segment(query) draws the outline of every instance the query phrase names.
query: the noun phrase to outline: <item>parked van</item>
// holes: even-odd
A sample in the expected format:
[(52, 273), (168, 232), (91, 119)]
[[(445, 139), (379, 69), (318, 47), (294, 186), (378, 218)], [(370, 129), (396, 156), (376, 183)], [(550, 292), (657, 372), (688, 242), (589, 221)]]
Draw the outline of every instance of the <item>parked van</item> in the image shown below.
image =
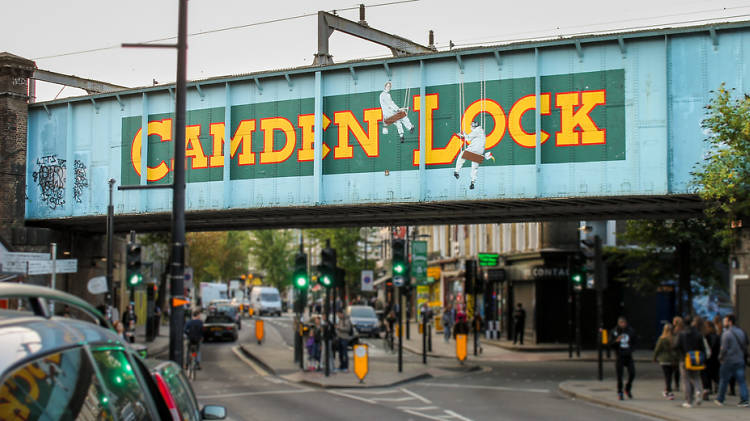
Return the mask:
[(250, 298), (251, 304), (255, 314), (259, 315), (267, 314), (280, 316), (282, 312), (282, 305), (280, 295), (278, 289), (274, 287), (269, 287), (257, 286), (252, 289)]

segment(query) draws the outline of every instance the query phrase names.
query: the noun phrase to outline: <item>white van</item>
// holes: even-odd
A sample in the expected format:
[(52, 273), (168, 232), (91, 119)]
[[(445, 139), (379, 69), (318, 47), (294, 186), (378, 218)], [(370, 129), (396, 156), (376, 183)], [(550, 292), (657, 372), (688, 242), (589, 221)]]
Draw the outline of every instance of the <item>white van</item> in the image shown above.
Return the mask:
[(274, 287), (267, 287), (257, 286), (252, 289), (250, 298), (252, 307), (254, 311), (254, 314), (261, 316), (264, 314), (268, 314), (280, 316), (282, 312), (282, 305), (280, 295), (278, 289)]

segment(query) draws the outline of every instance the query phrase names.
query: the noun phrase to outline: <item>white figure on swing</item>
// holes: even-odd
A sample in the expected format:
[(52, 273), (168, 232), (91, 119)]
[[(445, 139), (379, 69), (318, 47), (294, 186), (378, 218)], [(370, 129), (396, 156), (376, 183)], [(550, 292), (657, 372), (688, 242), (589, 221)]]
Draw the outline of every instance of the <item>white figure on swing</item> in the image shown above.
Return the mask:
[(407, 108), (399, 108), (396, 103), (392, 100), (390, 92), (392, 85), (390, 81), (389, 81), (384, 84), (384, 89), (381, 93), (379, 98), (384, 121), (383, 134), (388, 134), (388, 130), (387, 125), (391, 124), (395, 124), (402, 144), (404, 141), (404, 126), (412, 133), (414, 131), (414, 127), (406, 114)]
[(471, 180), (470, 189), (474, 189), (477, 178), (479, 164), (485, 159), (490, 159), (495, 160), (490, 151), (485, 153), (486, 137), (484, 130), (477, 121), (471, 121), (471, 130), (468, 134), (460, 133), (458, 135), (468, 146), (459, 154), (456, 161), (456, 165), (454, 173), (454, 178), (459, 179), (459, 173), (466, 160), (471, 160)]

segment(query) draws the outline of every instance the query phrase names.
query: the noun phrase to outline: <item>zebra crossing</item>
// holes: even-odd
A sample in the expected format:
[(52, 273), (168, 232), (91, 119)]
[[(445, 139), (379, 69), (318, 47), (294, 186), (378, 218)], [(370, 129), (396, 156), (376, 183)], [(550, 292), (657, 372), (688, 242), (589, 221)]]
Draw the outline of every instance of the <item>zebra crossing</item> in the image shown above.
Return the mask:
[(443, 408), (435, 404), (429, 399), (403, 387), (380, 390), (347, 389), (333, 390), (328, 390), (327, 393), (376, 405), (382, 405), (405, 413), (420, 418), (441, 421), (472, 421), (472, 420), (454, 411)]

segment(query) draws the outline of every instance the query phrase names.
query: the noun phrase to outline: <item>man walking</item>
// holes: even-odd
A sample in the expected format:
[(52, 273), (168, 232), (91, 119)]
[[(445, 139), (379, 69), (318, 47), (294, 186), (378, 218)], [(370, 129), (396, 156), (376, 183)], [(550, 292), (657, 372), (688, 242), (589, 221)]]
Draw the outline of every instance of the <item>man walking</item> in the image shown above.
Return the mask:
[(342, 312), (338, 312), (338, 316), (336, 329), (337, 337), (337, 349), (339, 356), (339, 371), (348, 372), (348, 347), (350, 342), (353, 338), (353, 327), (349, 318)]
[(448, 303), (442, 314), (441, 321), (443, 326), (444, 334), (444, 339), (446, 343), (450, 342), (451, 335), (453, 327), (455, 320), (455, 315), (453, 311), (452, 304)]
[(721, 342), (719, 354), (720, 368), (720, 376), (718, 394), (715, 403), (720, 406), (723, 406), (728, 382), (733, 378), (739, 384), (740, 390), (740, 398), (739, 407), (748, 407), (748, 391), (745, 379), (745, 367), (748, 349), (748, 338), (744, 331), (735, 325), (736, 319), (734, 315), (730, 314), (723, 319), (724, 330), (721, 337)]
[(522, 303), (518, 303), (516, 309), (513, 314), (514, 329), (513, 342), (514, 346), (518, 342), (523, 346), (523, 341), (525, 326), (526, 312), (522, 305)]
[(616, 359), (617, 391), (619, 400), (623, 400), (623, 379), (624, 371), (627, 367), (628, 375), (627, 383), (625, 385), (624, 391), (628, 398), (632, 400), (632, 384), (635, 377), (635, 370), (634, 361), (632, 355), (635, 337), (633, 329), (628, 324), (626, 318), (621, 316), (618, 320), (617, 326), (612, 331), (612, 335), (613, 339), (612, 343), (615, 350)]

